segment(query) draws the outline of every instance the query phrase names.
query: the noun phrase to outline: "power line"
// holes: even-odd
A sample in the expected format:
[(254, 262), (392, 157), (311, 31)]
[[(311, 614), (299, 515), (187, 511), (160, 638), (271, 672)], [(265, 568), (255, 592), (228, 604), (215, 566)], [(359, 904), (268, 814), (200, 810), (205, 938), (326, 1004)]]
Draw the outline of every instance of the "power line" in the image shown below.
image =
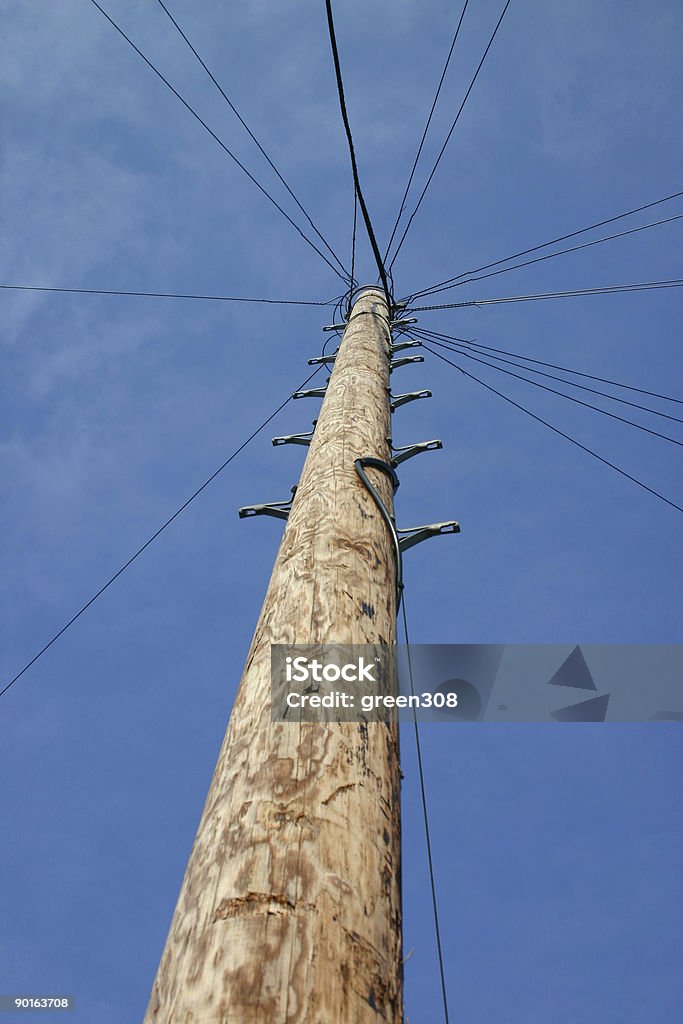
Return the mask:
[[(529, 367), (510, 359), (503, 358), (502, 356), (490, 354), (490, 346), (480, 346), (472, 342), (460, 342), (454, 343), (448, 338), (446, 343), (441, 346), (452, 350), (466, 352), (469, 348), (496, 361), (508, 364), (533, 373), (597, 395), (669, 420), (683, 424), (683, 419), (635, 402), (630, 401), (600, 390), (571, 381), (559, 376)], [(446, 337), (435, 332), (414, 328), (414, 332), (419, 336), (431, 339), (433, 344), (442, 344), (438, 339)], [(480, 352), (480, 347), (486, 350)]]
[(678, 511), (683, 512), (683, 508), (630, 474), (615, 464), (604, 458), (594, 451), (528, 409), (461, 367), (444, 356), (425, 345), (424, 347), (433, 354), (498, 396), (561, 436), (605, 465), (611, 468), (624, 477)]
[(369, 239), (378, 269), (381, 282), (384, 289), (388, 307), (390, 312), (393, 304), (384, 266), (360, 184), (353, 140), (345, 100), (339, 55), (334, 26), (331, 0), (326, 0), (327, 21), (333, 57), (336, 81), (341, 113), (349, 147), (354, 183)]
[(456, 125), (464, 108), (481, 69), (483, 65), (511, 1), (507, 0), (475, 73), (471, 81), (464, 98), (438, 155), (436, 161), (405, 229), (389, 266), (392, 267), (400, 251), (415, 216), (419, 209), (447, 146)]
[(603, 220), (551, 240), (520, 251), (505, 258), (500, 259), (443, 281), (414, 293), (410, 296), (411, 300), (430, 293), (464, 277), (495, 267), (501, 264), (547, 247), (643, 211), (671, 200), (683, 196), (683, 191), (678, 192), (643, 205), (620, 214)]
[(90, 0), (93, 4), (113, 27), (144, 61), (159, 78), (171, 91), (220, 146), (223, 150), (238, 166), (308, 244), (334, 272), (339, 277), (344, 281), (345, 278), (286, 212), (249, 171), (219, 137), (135, 44), (100, 5), (97, 0)]
[(354, 211), (353, 218), (352, 241), (352, 271), (351, 273), (352, 285), (355, 280), (355, 267), (356, 245), (357, 223), (358, 197), (358, 193), (354, 182)]
[[(0, 691), (1, 698), (23, 675), (115, 581), (206, 488), (247, 446), (279, 413), (291, 400), (291, 394), (246, 439), (148, 539), (66, 623), (51, 638)], [(323, 368), (319, 366), (296, 390), (300, 390)]]
[[(683, 442), (599, 407), (519, 374), (513, 372), (495, 364), (466, 352), (462, 346), (457, 348), (437, 341), (431, 343), (451, 351), (456, 351), (467, 358), (496, 370), (504, 374), (529, 383), (538, 388), (561, 397), (631, 426), (642, 431), (679, 446), (683, 447)], [(538, 373), (540, 371), (529, 371)]]
[[(449, 1020), (444, 961), (441, 942), (438, 905), (430, 834), (428, 813), (420, 737), (416, 709), (412, 701), (412, 712), (423, 818), (426, 843), (436, 940), (445, 1024), (449, 1024)], [(404, 590), (402, 590), (402, 613), (408, 663), (411, 696), (415, 696), (412, 662)]]
[(40, 292), (53, 292), (60, 293), (142, 297), (182, 299), (212, 301), (237, 302), (289, 305), (320, 306), (331, 305), (336, 301), (336, 297), (325, 301), (293, 300), (194, 294), (133, 291), (38, 286), (32, 285), (0, 284), (0, 289)]
[(251, 130), (222, 87), (195, 48), (168, 8), (162, 0), (157, 0), (166, 14), (222, 96), (283, 185), (289, 194), (306, 218), (314, 231), (325, 246), (345, 275), (349, 274), (338, 257), (318, 228), (266, 151)]
[(434, 287), (424, 292), (420, 293), (422, 297), (430, 296), (450, 289), (495, 276), (554, 258), (561, 255), (578, 251), (611, 240), (623, 237), (657, 226), (669, 223), (683, 218), (683, 213), (606, 236), (552, 253), (537, 257), (533, 259), (474, 276), (465, 276), (462, 280), (458, 280), (440, 287)]
[[(352, 240), (351, 271), (351, 288), (355, 287), (355, 268), (356, 246), (357, 224), (358, 198), (358, 193), (354, 183), (354, 202), (353, 217)], [(350, 289), (349, 293), (346, 314), (347, 320), (350, 316), (352, 307), (352, 293)]]
[(410, 307), (411, 311), (423, 311), (456, 308), (525, 301), (529, 301), (563, 297), (572, 297), (590, 295), (619, 293), (679, 287), (683, 286), (683, 279), (673, 279), (671, 280), (600, 287), (595, 288), (544, 293), (504, 297), (491, 299), (475, 300), (457, 303)]
[(519, 359), (556, 369), (572, 374), (594, 380), (614, 386), (679, 404), (683, 404), (683, 400), (597, 376), (580, 371), (505, 350), (486, 345), (475, 340), (465, 339), (422, 328), (414, 328), (415, 332), (435, 335), (439, 338), (471, 345), (475, 343), (477, 348), (512, 356)]
[(441, 90), (450, 62), (468, 4), (470, 0), (465, 0), (464, 4), (441, 75), (422, 136), (417, 151), (399, 209), (384, 256), (384, 261), (386, 262), (399, 223), (405, 207), (407, 198), (432, 119)]

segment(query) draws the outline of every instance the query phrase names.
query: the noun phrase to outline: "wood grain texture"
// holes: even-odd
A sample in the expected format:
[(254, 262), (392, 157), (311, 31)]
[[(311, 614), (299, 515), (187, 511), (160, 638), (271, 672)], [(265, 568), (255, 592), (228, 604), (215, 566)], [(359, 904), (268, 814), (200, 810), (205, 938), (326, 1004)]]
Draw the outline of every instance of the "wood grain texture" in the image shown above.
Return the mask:
[[(194, 844), (145, 1019), (147, 1024), (402, 1024), (402, 982), (398, 731), (382, 723), (272, 723), (270, 696), (270, 645), (276, 643), (395, 643), (396, 611), (394, 554), (386, 526), (354, 469), (354, 459), (366, 455), (389, 460), (389, 329), (386, 303), (382, 291), (368, 288), (356, 300), (339, 351), (268, 588)], [(391, 513), (392, 489), (383, 473), (371, 468), (369, 474)]]

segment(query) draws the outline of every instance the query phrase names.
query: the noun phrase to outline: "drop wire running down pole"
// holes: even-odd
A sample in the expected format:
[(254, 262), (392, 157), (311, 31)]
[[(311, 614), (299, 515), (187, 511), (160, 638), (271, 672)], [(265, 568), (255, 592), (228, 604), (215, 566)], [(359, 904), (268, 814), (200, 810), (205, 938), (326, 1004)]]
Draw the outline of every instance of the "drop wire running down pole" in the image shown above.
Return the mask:
[[(354, 469), (354, 460), (368, 456), (390, 462), (390, 317), (383, 289), (372, 287), (357, 292), (297, 488), (183, 882), (144, 1022), (153, 1024), (403, 1024), (402, 983), (398, 726), (381, 723), (271, 722), (271, 643), (395, 644), (396, 637), (396, 560), (391, 536), (375, 502)], [(366, 470), (390, 515), (394, 511), (389, 476), (372, 468)]]

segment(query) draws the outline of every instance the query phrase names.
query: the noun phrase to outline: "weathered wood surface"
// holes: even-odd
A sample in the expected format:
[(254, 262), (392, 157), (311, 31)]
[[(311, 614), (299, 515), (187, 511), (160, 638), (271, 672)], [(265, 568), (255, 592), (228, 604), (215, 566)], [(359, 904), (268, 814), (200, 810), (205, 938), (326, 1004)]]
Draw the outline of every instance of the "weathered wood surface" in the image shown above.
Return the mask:
[[(398, 732), (381, 723), (272, 723), (270, 716), (270, 645), (274, 643), (394, 643), (396, 617), (394, 556), (386, 525), (355, 472), (353, 459), (369, 455), (389, 459), (390, 415), (388, 405), (390, 335), (383, 292), (366, 289), (357, 300), (336, 361), (274, 568), (197, 834), (144, 1023), (149, 1024), (402, 1024), (402, 984)], [(372, 468), (368, 473), (391, 511), (392, 492), (386, 477)]]

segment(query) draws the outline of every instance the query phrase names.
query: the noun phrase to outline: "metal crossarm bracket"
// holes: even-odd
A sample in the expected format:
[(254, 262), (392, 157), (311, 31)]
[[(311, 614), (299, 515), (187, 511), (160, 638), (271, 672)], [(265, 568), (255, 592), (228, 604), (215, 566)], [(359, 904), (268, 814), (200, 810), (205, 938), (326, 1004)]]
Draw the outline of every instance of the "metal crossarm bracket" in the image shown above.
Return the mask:
[(343, 331), (346, 327), (346, 322), (341, 324), (334, 324), (322, 327), (322, 331), (325, 332), (337, 331), (339, 330)]
[(403, 318), (395, 320), (392, 320), (390, 325), (392, 329), (411, 325), (417, 323), (418, 319), (414, 317), (409, 318)]
[(389, 439), (392, 450), (392, 457), (391, 462), (392, 466), (396, 467), (407, 460), (420, 453), (432, 450), (439, 450), (443, 448), (443, 444), (441, 440), (436, 439), (428, 441), (422, 442), (400, 447), (394, 447)]
[(405, 551), (426, 539), (443, 534), (456, 533), (460, 533), (460, 526), (458, 522), (454, 521), (441, 522), (443, 523), (431, 524), (414, 528), (398, 529), (397, 534), (406, 536), (399, 537), (399, 547), (402, 554)]
[(390, 409), (392, 413), (398, 408), (403, 405), (418, 399), (428, 398), (432, 397), (432, 392), (429, 390), (418, 391), (394, 396), (390, 394)]
[(309, 390), (297, 391), (292, 394), (292, 398), (296, 400), (297, 399), (312, 397), (313, 398), (323, 398), (326, 393), (327, 387), (325, 387), (310, 389)]
[(424, 362), (424, 356), (420, 355), (414, 356), (405, 356), (390, 362), (390, 372), (402, 366), (415, 363), (420, 363)]
[(337, 353), (335, 351), (334, 355), (317, 355), (312, 359), (308, 359), (308, 367), (316, 367), (323, 362), (334, 362), (337, 357)]
[(292, 487), (292, 496), (286, 501), (261, 504), (239, 508), (238, 512), (239, 518), (244, 518), (264, 515), (287, 520), (290, 512), (293, 499), (296, 491), (296, 487)]
[(282, 436), (273, 438), (272, 441), (273, 446), (281, 446), (287, 444), (295, 444), (309, 446), (313, 436), (313, 431)]
[(410, 340), (412, 341), (401, 342), (390, 345), (390, 351), (392, 356), (396, 353), (403, 350), (416, 347), (422, 347), (422, 342), (418, 340)]

